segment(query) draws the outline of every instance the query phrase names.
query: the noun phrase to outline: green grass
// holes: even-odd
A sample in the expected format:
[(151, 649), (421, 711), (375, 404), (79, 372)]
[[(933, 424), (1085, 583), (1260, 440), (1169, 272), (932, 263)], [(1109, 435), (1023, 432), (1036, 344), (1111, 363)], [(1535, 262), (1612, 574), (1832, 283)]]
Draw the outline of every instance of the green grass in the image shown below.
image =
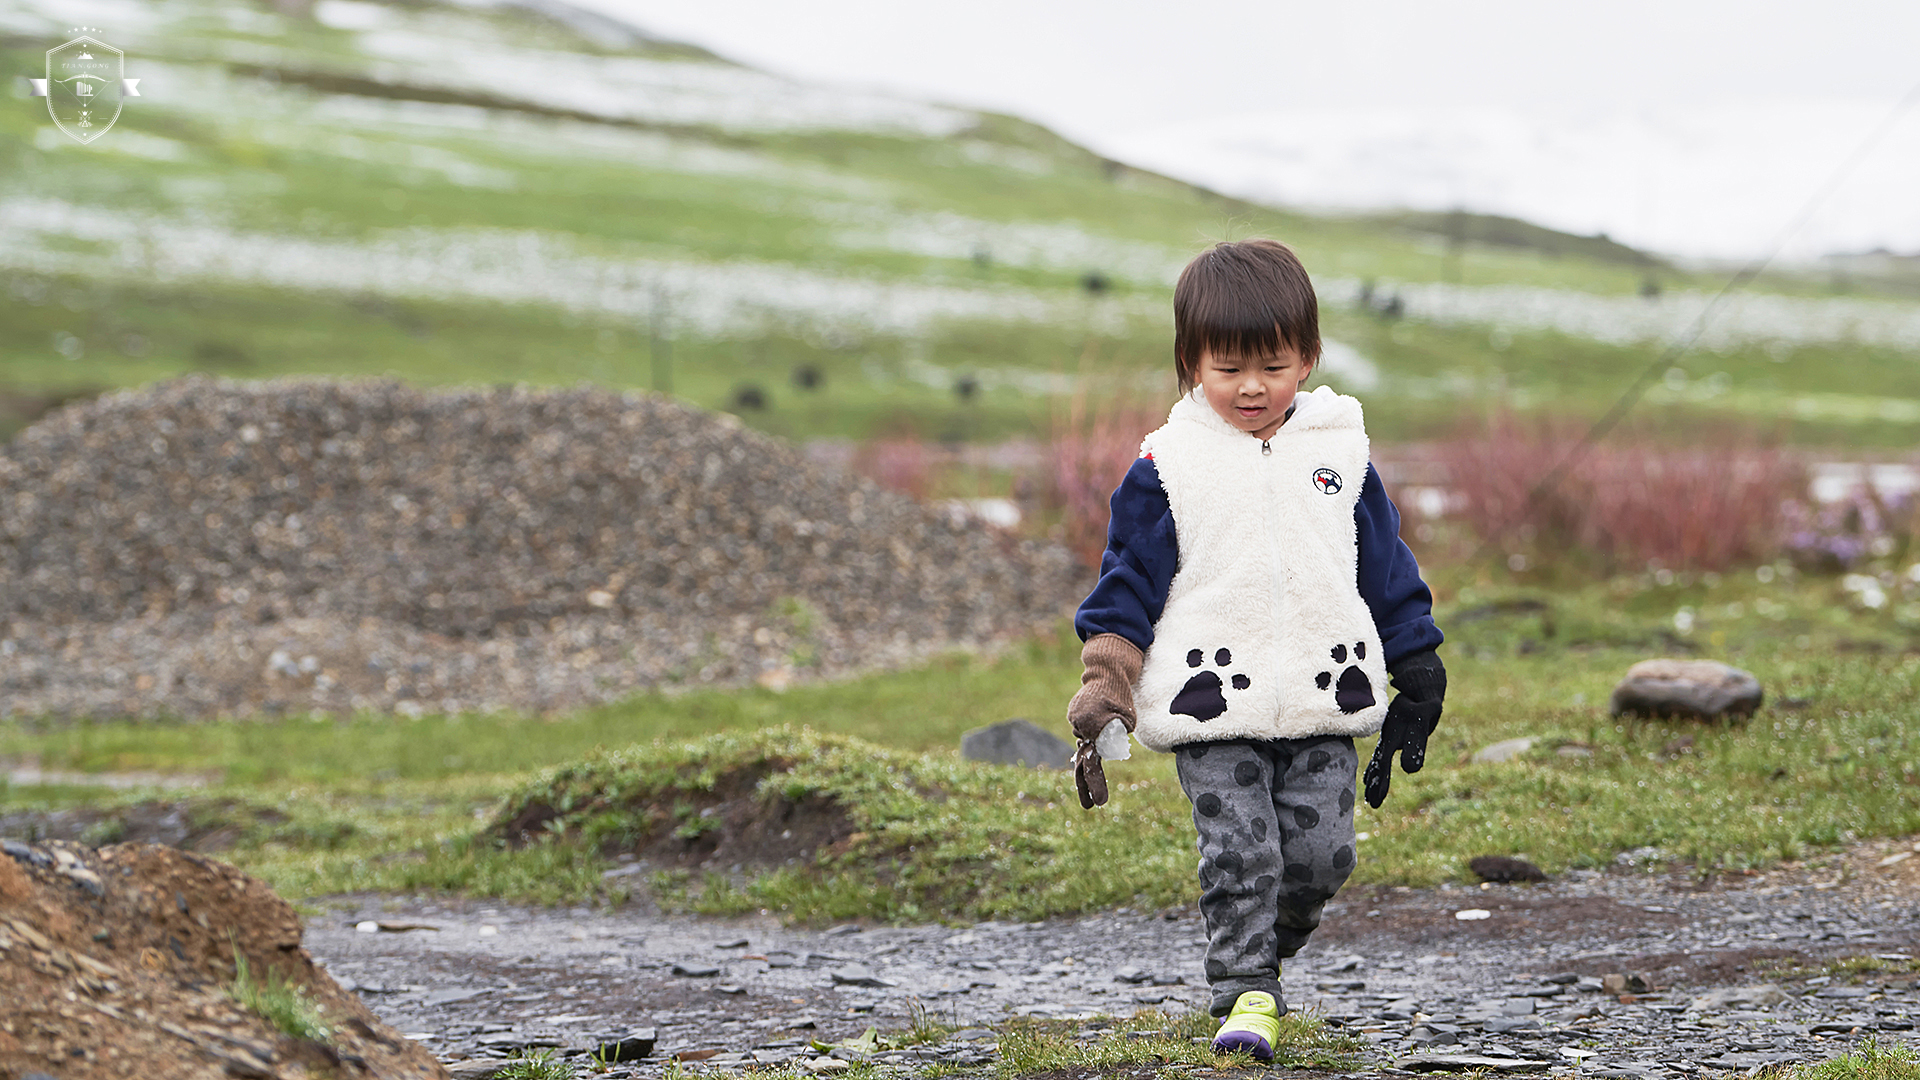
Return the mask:
[(534, 1050), (508, 1063), (495, 1075), (500, 1080), (573, 1080), (578, 1075), (572, 1063), (558, 1056), (556, 1051), (549, 1049)]
[(329, 1042), (333, 1033), (332, 1025), (327, 1022), (320, 1007), (308, 998), (304, 987), (289, 984), (270, 970), (264, 983), (252, 977), (247, 959), (235, 948), (236, 976), (226, 992), (242, 1006), (267, 1020), (283, 1033), (291, 1037), (321, 1042)]
[(1149, 1067), (1188, 1069), (1304, 1068), (1331, 1071), (1351, 1071), (1362, 1066), (1364, 1045), (1353, 1037), (1334, 1033), (1319, 1018), (1295, 1011), (1282, 1018), (1271, 1067), (1255, 1061), (1249, 1054), (1216, 1055), (1208, 1042), (1218, 1028), (1218, 1020), (1203, 1013), (1165, 1014), (1148, 1009), (1120, 1021), (1094, 1021), (1106, 1029), (1091, 1039), (1078, 1038), (1077, 1033), (1091, 1025), (1085, 1021), (1019, 1020), (1000, 1029), (996, 1075), (1009, 1079), (1060, 1070), (1098, 1070)]
[(748, 731), (791, 722), (916, 750), (955, 746), (964, 730), (1022, 714), (1048, 725), (1064, 710), (1061, 675), (1078, 662), (1079, 642), (1064, 625), (1054, 636), (1017, 645), (998, 658), (953, 652), (909, 671), (881, 673), (843, 682), (801, 684), (782, 693), (763, 688), (644, 694), (543, 719), (516, 714), (428, 714), (412, 721), (368, 712), (346, 719), (296, 719), (273, 723), (165, 723), (18, 721), (0, 726), (0, 757), (37, 756), (44, 767), (94, 772), (139, 770), (216, 774), (229, 784), (244, 787), (267, 784), (321, 785), (344, 794), (385, 791), (401, 780), (459, 785), (472, 777), (497, 777), (576, 759), (596, 748), (721, 731)]
[(1802, 1065), (1792, 1070), (1793, 1080), (1920, 1080), (1920, 1058), (1910, 1046), (1870, 1039), (1861, 1047), (1815, 1065)]
[[(1123, 905), (1186, 905), (1194, 895), (1191, 815), (1166, 756), (1145, 752), (1108, 766), (1114, 802), (1094, 814), (1080, 810), (1067, 774), (969, 765), (953, 752), (963, 730), (1020, 715), (1054, 728), (1078, 681), (1077, 640), (1065, 629), (990, 657), (952, 654), (913, 669), (797, 688), (652, 694), (545, 719), (514, 714), (226, 722), (22, 721), (0, 727), (0, 759), (32, 759), (50, 770), (214, 773), (218, 781), (190, 800), (242, 828), (238, 845), (223, 855), (296, 899), (349, 891), (442, 891), (552, 903), (620, 899), (638, 885), (669, 906), (719, 913), (764, 908), (801, 920), (1032, 918)], [(1609, 865), (1619, 852), (1650, 846), (1703, 873), (1813, 857), (1855, 840), (1920, 832), (1920, 736), (1911, 732), (1911, 704), (1920, 688), (1920, 623), (1900, 596), (1878, 611), (1857, 607), (1835, 580), (1776, 568), (1765, 583), (1753, 573), (1630, 575), (1584, 586), (1552, 575), (1441, 566), (1432, 571), (1451, 682), (1447, 708), (1421, 774), (1397, 776), (1383, 809), (1356, 808), (1362, 841), (1354, 882), (1423, 885), (1470, 879), (1464, 863), (1481, 853), (1523, 855), (1552, 872)], [(739, 877), (696, 871), (602, 880), (613, 855), (644, 835), (709, 827), (693, 814), (714, 776), (735, 769), (772, 768), (771, 789), (832, 799), (856, 822), (856, 836), (817, 863)], [(1634, 660), (1674, 652), (1722, 658), (1755, 672), (1769, 703), (1743, 725), (1611, 719), (1605, 708), (1612, 685)], [(0, 787), (0, 807), (126, 804), (160, 792)], [(514, 851), (497, 845), (487, 827), (535, 800), (562, 811), (551, 838)], [(1475, 748), (1520, 735), (1537, 739), (1531, 753), (1500, 765), (1471, 762)], [(1690, 632), (1673, 623), (1681, 609), (1694, 613)]]

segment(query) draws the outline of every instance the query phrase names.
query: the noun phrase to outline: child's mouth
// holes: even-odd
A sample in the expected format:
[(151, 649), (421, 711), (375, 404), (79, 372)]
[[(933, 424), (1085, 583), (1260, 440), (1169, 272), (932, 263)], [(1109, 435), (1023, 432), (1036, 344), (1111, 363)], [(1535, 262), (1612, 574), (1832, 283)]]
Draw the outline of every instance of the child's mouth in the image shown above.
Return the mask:
[(1242, 406), (1237, 406), (1236, 410), (1242, 416), (1249, 419), (1257, 417), (1265, 411), (1265, 406), (1256, 407)]

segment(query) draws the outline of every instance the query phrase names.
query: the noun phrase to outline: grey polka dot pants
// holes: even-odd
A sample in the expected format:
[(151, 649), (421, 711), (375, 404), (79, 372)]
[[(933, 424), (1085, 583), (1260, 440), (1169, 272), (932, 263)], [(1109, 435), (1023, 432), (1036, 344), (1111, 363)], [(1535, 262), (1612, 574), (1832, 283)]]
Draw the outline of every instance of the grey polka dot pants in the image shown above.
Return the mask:
[(1349, 877), (1355, 862), (1353, 811), (1358, 760), (1351, 737), (1318, 736), (1301, 739), (1219, 741), (1181, 746), (1175, 754), (1180, 784), (1193, 805), (1199, 851), (1200, 907), (1209, 935), (1204, 970), (1212, 991), (1211, 1014), (1224, 1017), (1242, 992), (1261, 989), (1273, 994), (1283, 1013), (1287, 1008), (1279, 983), (1280, 961), (1297, 953), (1318, 924), (1323, 906)]

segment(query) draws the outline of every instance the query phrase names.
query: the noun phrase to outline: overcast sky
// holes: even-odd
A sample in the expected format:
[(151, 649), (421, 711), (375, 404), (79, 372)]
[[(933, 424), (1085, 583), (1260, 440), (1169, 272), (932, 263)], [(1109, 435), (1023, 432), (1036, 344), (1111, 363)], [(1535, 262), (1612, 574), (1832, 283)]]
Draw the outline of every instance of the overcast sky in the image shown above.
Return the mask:
[[(1594, 129), (1682, 114), (1747, 117), (1711, 156), (1743, 158), (1737, 165), (1637, 163), (1637, 188), (1615, 208), (1570, 206), (1557, 223), (1614, 222), (1614, 234), (1706, 250), (1765, 245), (1832, 168), (1920, 78), (1920, 3), (1910, 0), (1858, 0), (1824, 5), (1776, 0), (1614, 0), (1603, 5), (1526, 2), (1438, 3), (1427, 0), (1316, 3), (1191, 0), (1179, 5), (1122, 0), (813, 0), (577, 0), (657, 33), (695, 42), (735, 60), (806, 79), (891, 89), (911, 96), (1022, 114), (1099, 149), (1175, 172), (1190, 157), (1197, 178), (1286, 201), (1328, 203), (1353, 186), (1335, 169), (1316, 169), (1307, 180), (1266, 184), (1243, 152), (1229, 165), (1218, 151), (1239, 116), (1264, 139), (1293, 129), (1275, 116), (1320, 118), (1312, 137), (1326, 142), (1329, 115), (1350, 159), (1380, 156), (1362, 126), (1399, 121), (1402, 148), (1408, 123), (1425, 124), (1442, 145), (1462, 143), (1447, 113), (1525, 114), (1525, 130), (1499, 136), (1502, 154), (1474, 151), (1457, 168), (1533, 172), (1524, 144), (1568, 131), (1584, 142), (1585, 164), (1561, 157), (1556, 169), (1582, 171), (1620, 152)], [(1809, 242), (1845, 246), (1880, 231), (1883, 241), (1920, 248), (1920, 216), (1880, 226), (1920, 183), (1920, 109), (1914, 109), (1862, 169), (1861, 190), (1842, 193), (1853, 217)], [(1754, 173), (1744, 217), (1715, 234), (1687, 232), (1712, 190)], [(1482, 174), (1402, 201), (1514, 202)], [(1705, 154), (1691, 133), (1652, 139), (1613, 133), (1642, 156)], [(1831, 103), (1831, 114), (1802, 110), (1774, 137), (1767, 118), (1783, 101)], [(1376, 165), (1357, 203), (1390, 199), (1399, 182)], [(1211, 125), (1211, 150), (1182, 141), (1182, 127)], [(1540, 216), (1540, 191), (1510, 208)], [(1565, 185), (1548, 169), (1539, 184)]]
[(1303, 103), (1318, 105), (1433, 103), (1465, 105), (1529, 101), (1579, 107), (1770, 95), (1859, 96), (1894, 101), (1920, 78), (1920, 4), (1905, 0), (1814, 5), (1801, 0), (1614, 0), (1605, 4), (1408, 0), (1326, 3), (1189, 0), (1179, 5), (1120, 0), (970, 0), (966, 3), (887, 0), (588, 0), (592, 5), (656, 31), (694, 41), (736, 59), (799, 76), (896, 88), (961, 104), (1004, 108), (1083, 135), (1201, 114)]

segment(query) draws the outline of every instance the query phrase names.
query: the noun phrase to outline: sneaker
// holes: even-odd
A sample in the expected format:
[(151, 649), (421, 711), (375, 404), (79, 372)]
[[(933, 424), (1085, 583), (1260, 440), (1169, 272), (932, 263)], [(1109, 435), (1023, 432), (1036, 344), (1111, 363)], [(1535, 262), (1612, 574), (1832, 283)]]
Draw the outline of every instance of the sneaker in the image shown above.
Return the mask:
[(1272, 1060), (1279, 1030), (1280, 1011), (1272, 994), (1259, 991), (1241, 993), (1213, 1040), (1212, 1045), (1216, 1052), (1226, 1053), (1245, 1049), (1262, 1062)]

